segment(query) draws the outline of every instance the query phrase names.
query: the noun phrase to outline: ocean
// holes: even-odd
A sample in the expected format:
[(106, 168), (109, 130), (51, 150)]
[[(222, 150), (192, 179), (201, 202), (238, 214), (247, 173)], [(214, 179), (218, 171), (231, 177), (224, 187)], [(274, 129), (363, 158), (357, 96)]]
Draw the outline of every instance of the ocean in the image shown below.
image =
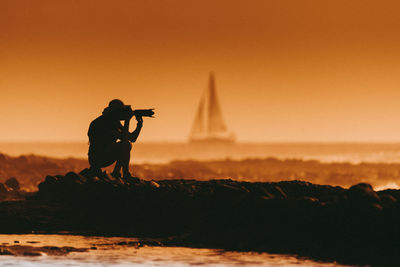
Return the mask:
[[(224, 144), (196, 144), (172, 142), (138, 142), (134, 144), (132, 152), (132, 161), (135, 163), (166, 163), (175, 160), (193, 160), (198, 161), (226, 159), (238, 160), (252, 158), (265, 158), (272, 157), (280, 159), (292, 159), (315, 160), (323, 162), (345, 162), (356, 163), (365, 162), (396, 163), (400, 162), (400, 143), (246, 143)], [(57, 158), (76, 158), (83, 159), (87, 157), (88, 143), (82, 142), (0, 142), (0, 153), (15, 156), (32, 154)]]

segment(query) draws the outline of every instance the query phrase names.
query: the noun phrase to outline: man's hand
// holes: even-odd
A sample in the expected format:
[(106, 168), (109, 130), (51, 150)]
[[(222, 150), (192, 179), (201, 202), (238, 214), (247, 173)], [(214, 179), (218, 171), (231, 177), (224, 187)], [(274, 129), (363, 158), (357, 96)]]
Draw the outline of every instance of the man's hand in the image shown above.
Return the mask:
[(134, 113), (131, 107), (132, 106), (130, 106), (126, 107), (126, 110), (125, 110), (127, 117), (125, 120), (130, 120), (134, 115)]
[(143, 120), (142, 116), (136, 116), (136, 121), (137, 119), (138, 124), (143, 124)]

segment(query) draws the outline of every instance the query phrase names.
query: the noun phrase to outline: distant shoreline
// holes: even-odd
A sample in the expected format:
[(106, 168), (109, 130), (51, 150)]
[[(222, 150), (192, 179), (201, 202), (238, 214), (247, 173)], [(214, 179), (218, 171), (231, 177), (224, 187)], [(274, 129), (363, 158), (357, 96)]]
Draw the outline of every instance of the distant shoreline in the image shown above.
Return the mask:
[[(366, 182), (372, 185), (375, 190), (382, 190), (387, 188), (400, 189), (400, 162), (388, 163), (364, 162), (360, 163), (338, 162), (323, 162), (311, 159), (283, 159), (275, 157), (253, 158), (249, 157), (244, 159), (235, 159), (227, 158), (215, 160), (210, 159), (196, 160), (191, 159), (185, 160), (172, 160), (166, 163), (141, 163), (134, 160), (130, 167), (132, 173), (136, 176), (146, 180), (181, 179), (195, 179), (199, 180), (222, 179), (230, 179), (238, 181), (261, 182), (273, 182), (285, 180), (301, 180), (319, 184), (337, 185), (347, 187), (359, 182)], [(21, 187), (28, 191), (36, 191), (39, 183), (45, 179), (46, 175), (63, 175), (72, 171), (78, 173), (89, 166), (87, 159), (70, 158), (64, 159), (33, 155), (15, 156), (0, 154), (0, 183), (13, 176), (21, 183)], [(109, 167), (106, 171), (111, 172)]]

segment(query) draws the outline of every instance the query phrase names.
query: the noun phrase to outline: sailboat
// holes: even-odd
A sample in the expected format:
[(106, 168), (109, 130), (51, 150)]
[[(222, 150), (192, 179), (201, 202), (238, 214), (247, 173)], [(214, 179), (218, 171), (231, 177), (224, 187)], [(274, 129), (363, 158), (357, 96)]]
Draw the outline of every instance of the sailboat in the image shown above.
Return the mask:
[(213, 73), (211, 73), (209, 78), (209, 82), (208, 87), (204, 92), (201, 98), (193, 124), (189, 139), (190, 143), (232, 143), (235, 141), (235, 137), (233, 133), (228, 132), (226, 125), (223, 119), (219, 103), (218, 101), (215, 83), (215, 78)]

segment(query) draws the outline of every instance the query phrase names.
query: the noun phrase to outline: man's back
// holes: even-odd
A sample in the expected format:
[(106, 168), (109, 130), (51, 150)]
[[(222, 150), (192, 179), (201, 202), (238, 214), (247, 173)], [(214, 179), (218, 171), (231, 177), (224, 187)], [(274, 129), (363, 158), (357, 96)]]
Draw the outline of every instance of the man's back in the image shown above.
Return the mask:
[(113, 143), (117, 141), (117, 139), (121, 136), (122, 128), (121, 122), (112, 120), (106, 116), (102, 115), (97, 118), (91, 122), (88, 132), (89, 141), (91, 146), (99, 147), (103, 147)]

